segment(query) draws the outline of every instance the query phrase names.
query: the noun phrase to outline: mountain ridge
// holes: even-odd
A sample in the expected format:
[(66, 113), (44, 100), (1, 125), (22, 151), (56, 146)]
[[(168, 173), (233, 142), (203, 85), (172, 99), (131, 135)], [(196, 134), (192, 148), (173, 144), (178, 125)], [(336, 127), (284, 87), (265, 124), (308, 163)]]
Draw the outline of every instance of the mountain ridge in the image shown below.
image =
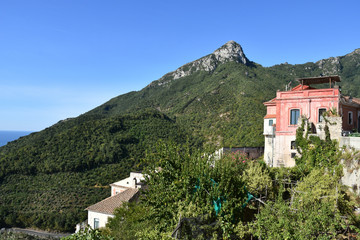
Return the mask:
[(231, 40), (226, 43), (212, 53), (193, 61), (182, 66), (178, 68), (174, 71), (168, 73), (163, 76), (158, 80), (152, 82), (146, 87), (151, 87), (154, 85), (160, 86), (165, 85), (173, 80), (176, 80), (180, 78), (188, 76), (193, 73), (197, 71), (203, 70), (204, 71), (211, 72), (220, 64), (230, 61), (234, 61), (239, 63), (243, 63), (245, 65), (249, 65), (250, 63), (245, 54), (240, 44), (236, 43), (235, 41)]
[[(130, 96), (134, 100), (134, 95), (139, 94), (139, 92), (143, 93), (140, 98), (144, 97), (145, 93), (144, 92), (152, 88), (160, 87), (170, 89), (171, 84), (189, 76), (201, 72), (212, 74), (218, 66), (230, 62), (237, 62), (249, 67), (257, 68), (274, 69), (280, 65), (276, 65), (269, 67), (263, 67), (259, 64), (250, 61), (246, 56), (240, 44), (237, 43), (232, 40), (226, 43), (212, 53), (191, 62), (183, 65), (175, 70), (164, 75), (157, 80), (151, 82), (140, 91), (134, 91), (115, 97), (109, 101), (98, 107), (105, 106), (109, 110), (114, 107), (113, 101), (118, 98), (122, 98), (122, 96)], [(354, 56), (359, 57), (360, 49), (357, 49), (352, 52), (343, 56), (333, 57), (319, 60), (313, 64), (312, 62), (301, 64), (279, 64), (282, 65), (286, 65), (291, 68), (288, 75), (290, 75), (287, 80), (288, 82), (294, 79), (295, 69), (296, 68), (303, 65), (309, 65), (307, 70), (311, 70), (312, 74), (320, 75), (339, 74), (341, 70), (342, 66), (340, 62), (340, 59), (346, 58)], [(158, 109), (165, 109), (160, 106), (148, 106)], [(104, 108), (103, 113), (107, 112)], [(300, 75), (297, 77), (306, 77)], [(93, 112), (94, 109), (88, 112)], [(315, 68), (319, 68), (316, 71)]]
[[(65, 119), (42, 131), (29, 135), (0, 148), (0, 193), (0, 226), (20, 226), (46, 228), (56, 230), (72, 230), (73, 224), (83, 221), (86, 217), (82, 209), (105, 197), (107, 191), (93, 186), (108, 184), (128, 175), (130, 170), (141, 170), (141, 159), (148, 148), (154, 146), (158, 140), (171, 140), (181, 143), (186, 142), (195, 148), (208, 147), (209, 151), (222, 147), (263, 146), (264, 138), (262, 134), (265, 111), (264, 102), (274, 97), (278, 89), (284, 90), (289, 81), (296, 78), (318, 76), (328, 71), (341, 76), (343, 93), (360, 97), (360, 49), (344, 56), (325, 59), (321, 62), (310, 62), (302, 64), (281, 64), (270, 67), (264, 67), (247, 59), (240, 45), (231, 40), (211, 54), (177, 68), (190, 74), (174, 79), (176, 70), (167, 74), (142, 89), (117, 96), (77, 118)], [(160, 79), (165, 83), (158, 86)], [(28, 199), (36, 199), (35, 203)], [(74, 219), (73, 215), (80, 216)]]

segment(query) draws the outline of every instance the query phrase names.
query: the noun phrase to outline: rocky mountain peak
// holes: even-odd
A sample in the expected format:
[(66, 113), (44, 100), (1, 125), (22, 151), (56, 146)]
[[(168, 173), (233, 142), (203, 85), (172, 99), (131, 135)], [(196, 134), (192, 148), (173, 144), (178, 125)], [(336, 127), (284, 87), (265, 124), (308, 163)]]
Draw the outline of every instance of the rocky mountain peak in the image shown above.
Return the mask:
[(215, 51), (213, 53), (216, 59), (220, 62), (225, 62), (229, 61), (234, 60), (240, 63), (247, 64), (249, 61), (246, 57), (240, 44), (236, 43), (235, 41), (231, 40)]
[(352, 52), (344, 56), (347, 57), (358, 57), (356, 56), (360, 55), (360, 48), (356, 49)]
[(250, 62), (246, 57), (241, 46), (237, 43), (235, 41), (231, 40), (216, 50), (212, 53), (206, 56), (192, 62), (186, 64), (182, 66), (176, 70), (165, 75), (157, 81), (155, 81), (149, 85), (150, 87), (156, 85), (160, 86), (162, 85), (166, 85), (172, 81), (180, 78), (188, 76), (193, 73), (199, 71), (204, 71), (211, 72), (215, 70), (218, 65), (228, 62), (232, 61), (248, 65)]
[(347, 65), (352, 64), (357, 67), (360, 66), (360, 48), (356, 49), (352, 52), (344, 56), (332, 57), (318, 61), (316, 63), (321, 70), (323, 71), (322, 74), (326, 75), (330, 75), (339, 74), (339, 73), (342, 69), (343, 68), (342, 63), (344, 61), (348, 63)]
[(323, 71), (322, 74), (325, 75), (331, 75), (338, 74), (338, 73), (341, 69), (342, 68), (340, 60), (340, 57), (331, 57), (327, 59), (323, 59), (317, 62), (316, 63), (321, 70)]

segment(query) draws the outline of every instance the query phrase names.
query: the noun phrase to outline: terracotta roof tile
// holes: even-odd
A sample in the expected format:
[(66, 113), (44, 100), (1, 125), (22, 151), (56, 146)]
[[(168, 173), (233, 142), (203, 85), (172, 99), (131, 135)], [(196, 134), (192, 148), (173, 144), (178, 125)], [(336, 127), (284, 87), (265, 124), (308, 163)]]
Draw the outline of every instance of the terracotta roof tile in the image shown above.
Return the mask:
[(275, 104), (276, 98), (274, 98), (266, 102), (264, 102), (265, 105), (270, 104)]
[(353, 102), (354, 102), (360, 105), (360, 99), (358, 98), (353, 98)]
[[(358, 98), (353, 97), (352, 100), (352, 102), (359, 104), (360, 104), (360, 99)], [(347, 101), (345, 102), (349, 102), (350, 96), (343, 96), (343, 98)]]
[(271, 118), (276, 118), (276, 114), (267, 114), (264, 118), (264, 119)]
[(129, 202), (135, 199), (136, 196), (139, 191), (138, 189), (128, 189), (126, 190), (113, 196), (107, 198), (95, 204), (90, 206), (84, 210), (86, 210), (91, 211), (108, 214), (113, 214), (115, 209), (120, 207), (124, 202)]

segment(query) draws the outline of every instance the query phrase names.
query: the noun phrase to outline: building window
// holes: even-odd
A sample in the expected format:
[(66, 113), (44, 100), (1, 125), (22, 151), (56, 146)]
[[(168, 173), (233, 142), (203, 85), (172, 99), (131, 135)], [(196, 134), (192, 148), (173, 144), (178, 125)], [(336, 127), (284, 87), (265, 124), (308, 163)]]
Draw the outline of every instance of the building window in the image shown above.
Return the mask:
[(290, 112), (290, 125), (296, 125), (298, 123), (298, 119), (300, 115), (300, 110), (298, 109), (292, 109)]
[(296, 142), (295, 141), (291, 141), (291, 149), (294, 150), (296, 149)]
[(326, 111), (326, 109), (325, 108), (321, 108), (319, 109), (318, 122), (323, 122), (324, 118), (323, 115)]
[(273, 120), (269, 120), (269, 126), (273, 126)]
[(98, 218), (94, 218), (94, 229), (100, 228), (99, 227), (99, 219)]
[(348, 112), (348, 124), (351, 125), (353, 124), (353, 113), (352, 112)]

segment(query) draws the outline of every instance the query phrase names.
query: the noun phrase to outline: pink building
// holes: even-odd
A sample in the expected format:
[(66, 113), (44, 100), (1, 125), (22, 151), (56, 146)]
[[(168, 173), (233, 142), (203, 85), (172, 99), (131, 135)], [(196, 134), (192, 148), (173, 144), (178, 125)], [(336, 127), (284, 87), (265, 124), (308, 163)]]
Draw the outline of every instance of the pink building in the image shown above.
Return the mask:
[[(264, 103), (267, 108), (267, 114), (264, 118), (264, 130), (265, 142), (264, 159), (270, 166), (282, 166), (291, 167), (295, 165), (294, 157), (297, 153), (295, 145), (295, 140), (296, 130), (298, 126), (298, 120), (300, 116), (306, 117), (312, 124), (313, 133), (321, 136), (321, 130), (324, 125), (324, 120), (322, 114), (330, 110), (337, 113), (341, 118), (338, 128), (339, 132), (334, 132), (332, 138), (338, 140), (341, 144), (342, 140), (341, 137), (355, 131), (360, 132), (360, 99), (342, 96), (340, 87), (335, 84), (340, 81), (340, 76), (327, 76), (325, 77), (303, 78), (297, 80), (300, 84), (288, 91), (277, 91), (276, 98)], [(321, 84), (326, 85), (326, 88), (315, 88), (311, 86), (316, 84)]]

